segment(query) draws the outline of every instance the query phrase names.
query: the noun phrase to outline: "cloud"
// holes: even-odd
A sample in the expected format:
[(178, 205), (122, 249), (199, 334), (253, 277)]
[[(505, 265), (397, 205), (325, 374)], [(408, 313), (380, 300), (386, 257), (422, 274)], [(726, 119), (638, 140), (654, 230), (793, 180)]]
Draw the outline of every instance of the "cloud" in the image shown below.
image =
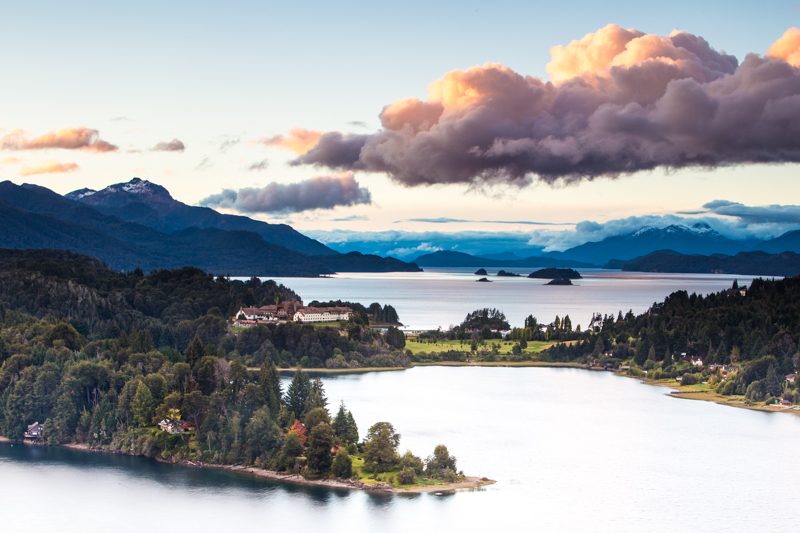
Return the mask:
[(226, 189), (201, 201), (201, 205), (231, 209), (245, 213), (286, 213), (317, 209), (332, 209), (336, 207), (371, 203), (371, 196), (369, 190), (360, 186), (352, 174), (348, 173), (337, 176), (319, 176), (297, 183), (284, 184), (272, 182), (261, 188), (245, 188), (237, 191)]
[(542, 248), (529, 245), (530, 233), (520, 232), (468, 231), (451, 232), (431, 231), (417, 232), (397, 230), (385, 231), (356, 231), (340, 229), (336, 230), (312, 230), (305, 233), (340, 252), (358, 251), (380, 255), (389, 255), (403, 259), (411, 259), (421, 254), (439, 250), (453, 250), (476, 255), (485, 255), (508, 252), (512, 250), (520, 257), (527, 257), (540, 252)]
[(534, 230), (530, 235), (529, 244), (543, 246), (546, 251), (561, 251), (588, 242), (595, 242), (610, 237), (632, 233), (646, 227), (662, 228), (671, 225), (693, 226), (697, 224), (704, 224), (727, 238), (740, 240), (755, 238), (761, 239), (775, 237), (791, 230), (800, 229), (800, 206), (751, 206), (723, 200), (718, 200), (705, 204), (702, 209), (681, 212), (675, 214), (634, 216), (602, 222), (587, 220), (577, 223), (573, 229), (561, 230)]
[(0, 149), (7, 150), (29, 150), (58, 148), (59, 149), (78, 149), (95, 152), (106, 152), (117, 151), (118, 147), (104, 140), (100, 139), (98, 130), (80, 127), (81, 128), (68, 128), (46, 133), (40, 136), (31, 138), (22, 130), (15, 130), (0, 138)]
[(0, 164), (15, 164), (21, 162), (21, 159), (18, 158), (13, 156), (7, 156), (9, 157), (0, 158)]
[(80, 168), (76, 163), (70, 163), (50, 162), (39, 165), (23, 167), (19, 173), (23, 176), (28, 176), (42, 174), (64, 173), (76, 171)]
[(317, 144), (322, 134), (321, 132), (299, 128), (295, 128), (285, 135), (278, 135), (268, 138), (262, 139), (261, 143), (271, 146), (275, 146), (287, 149), (292, 151), (299, 155), (305, 154), (306, 152)]
[(241, 141), (240, 137), (232, 137), (228, 136), (221, 141), (219, 145), (219, 150), (224, 153), (234, 146), (238, 145)]
[(362, 215), (347, 215), (349, 216), (338, 217), (330, 219), (331, 221), (336, 222), (364, 221), (370, 219), (366, 216)]
[(263, 160), (252, 163), (248, 168), (248, 170), (253, 171), (262, 171), (267, 169), (269, 165), (269, 161), (267, 159), (263, 159)]
[(793, 27), (787, 30), (767, 51), (767, 56), (771, 58), (783, 60), (795, 67), (800, 67), (800, 29)]
[(195, 166), (194, 170), (196, 171), (200, 171), (205, 170), (214, 166), (214, 163), (210, 157), (205, 157)]
[(740, 65), (735, 57), (716, 50), (699, 36), (679, 31), (663, 37), (610, 25), (564, 46), (553, 47), (549, 70), (551, 81), (523, 75), (497, 63), (449, 72), (430, 86), (427, 100), (411, 98), (388, 104), (380, 113), (382, 129), (369, 135), (329, 132), (306, 139), (294, 163), (385, 173), (397, 182), (410, 186), (448, 183), (528, 185), (534, 178), (548, 183), (569, 182), (654, 169), (800, 161), (800, 69), (794, 67), (800, 52), (800, 30), (791, 29), (771, 48), (768, 56), (748, 55)]
[(183, 152), (186, 148), (184, 143), (178, 139), (175, 138), (170, 141), (165, 141), (159, 142), (151, 148), (151, 151)]
[(753, 224), (784, 223), (800, 224), (800, 205), (779, 205), (757, 206), (748, 206), (741, 203), (724, 200), (715, 200), (702, 205), (707, 212), (730, 217), (734, 217), (740, 220)]
[(461, 223), (475, 223), (498, 224), (521, 225), (550, 226), (558, 226), (569, 225), (572, 223), (547, 222), (539, 221), (517, 220), (464, 219), (460, 218), (438, 217), (429, 218), (423, 217), (418, 218), (413, 218), (395, 221), (395, 223), (416, 222), (440, 224)]

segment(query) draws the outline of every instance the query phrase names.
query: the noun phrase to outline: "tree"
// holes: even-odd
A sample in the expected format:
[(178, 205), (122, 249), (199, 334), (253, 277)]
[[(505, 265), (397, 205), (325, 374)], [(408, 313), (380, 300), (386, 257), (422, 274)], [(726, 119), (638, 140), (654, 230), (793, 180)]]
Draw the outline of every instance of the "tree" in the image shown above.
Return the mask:
[(307, 440), (307, 429), (303, 423), (298, 420), (296, 420), (289, 429), (287, 434), (292, 434), (296, 435), (302, 444), (305, 444)]
[(280, 409), (282, 393), (280, 384), (280, 380), (276, 366), (268, 360), (263, 363), (259, 376), (259, 385), (265, 402), (273, 417), (277, 417)]
[(327, 410), (327, 399), (325, 393), (323, 384), (320, 378), (311, 379), (308, 395), (304, 405), (304, 413), (307, 413), (314, 409), (320, 408), (326, 410)]
[(246, 453), (250, 461), (255, 460), (259, 458), (263, 459), (276, 448), (280, 440), (280, 431), (271, 418), (268, 409), (263, 407), (256, 410), (247, 424), (245, 428), (245, 445)]
[(186, 354), (186, 358), (187, 362), (190, 366), (194, 366), (196, 362), (200, 360), (205, 354), (205, 348), (199, 336), (195, 335), (192, 340), (187, 349)]
[(364, 449), (365, 469), (370, 472), (385, 472), (394, 468), (398, 461), (397, 448), (399, 444), (400, 436), (395, 430), (392, 424), (388, 422), (378, 422), (369, 428), (367, 436), (364, 443)]
[(329, 413), (325, 408), (317, 407), (310, 410), (306, 415), (304, 421), (308, 431), (313, 431), (314, 427), (322, 423), (330, 425), (331, 422)]
[(311, 385), (309, 378), (298, 368), (295, 373), (284, 398), (284, 402), (289, 410), (292, 412), (295, 418), (300, 419), (305, 411), (306, 402), (309, 396)]
[(331, 467), (332, 461), (331, 449), (334, 444), (334, 436), (333, 431), (329, 424), (322, 422), (315, 426), (310, 432), (307, 447), (307, 464), (310, 472), (316, 476), (326, 476), (329, 472)]
[(351, 412), (346, 409), (344, 403), (342, 402), (334, 420), (332, 426), (333, 427), (335, 436), (339, 439), (341, 443), (348, 445), (355, 445), (358, 441), (358, 430)]
[(331, 470), (334, 476), (339, 478), (346, 479), (352, 477), (353, 473), (352, 464), (352, 459), (345, 449), (340, 449), (335, 456), (332, 463)]
[(421, 475), (424, 470), (424, 463), (421, 458), (416, 456), (412, 453), (410, 451), (406, 451), (404, 455), (400, 459), (399, 465), (401, 469), (411, 469), (415, 475)]
[(459, 476), (457, 472), (456, 458), (450, 455), (448, 450), (445, 445), (440, 444), (435, 447), (433, 455), (426, 460), (426, 467), (425, 472), (427, 476), (436, 479), (442, 479), (448, 481), (455, 481)]
[(132, 404), (133, 418), (138, 426), (147, 426), (151, 424), (152, 419), (156, 405), (156, 403), (150, 390), (145, 383), (140, 381), (136, 389)]
[(392, 326), (393, 327), (389, 327), (385, 335), (385, 340), (387, 344), (393, 348), (398, 349), (404, 348), (406, 343), (405, 334), (396, 327)]
[(297, 434), (293, 432), (289, 432), (284, 440), (283, 446), (277, 460), (278, 467), (280, 470), (289, 471), (293, 470), (297, 461), (297, 457), (301, 456), (303, 452), (303, 444)]

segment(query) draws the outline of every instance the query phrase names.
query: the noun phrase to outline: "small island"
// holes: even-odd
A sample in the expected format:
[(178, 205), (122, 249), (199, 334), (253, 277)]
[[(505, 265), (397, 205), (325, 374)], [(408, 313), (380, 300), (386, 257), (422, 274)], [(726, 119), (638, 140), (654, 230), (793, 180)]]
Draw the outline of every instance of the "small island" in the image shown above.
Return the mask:
[(573, 285), (572, 281), (568, 278), (556, 278), (551, 280), (547, 283), (545, 285), (568, 286), (569, 286)]
[(520, 277), (520, 274), (515, 273), (510, 271), (500, 270), (497, 274), (498, 277)]
[[(582, 279), (581, 274), (576, 270), (569, 268), (544, 268), (528, 274), (528, 278), (537, 279), (565, 279), (569, 280), (574, 279)], [(556, 283), (560, 285), (564, 283)]]
[(488, 283), (492, 281), (485, 277), (483, 277), (481, 278), (476, 280), (476, 282), (479, 282)]
[(485, 268), (481, 268), (474, 272), (474, 275), (485, 276), (489, 275), (488, 274), (487, 270)]

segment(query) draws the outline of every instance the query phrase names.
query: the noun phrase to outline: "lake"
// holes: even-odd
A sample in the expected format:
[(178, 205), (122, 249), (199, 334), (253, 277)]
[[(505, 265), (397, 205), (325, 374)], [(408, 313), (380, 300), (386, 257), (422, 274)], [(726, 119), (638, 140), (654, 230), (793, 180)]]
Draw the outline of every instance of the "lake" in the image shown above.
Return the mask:
[[(540, 322), (551, 323), (556, 315), (569, 315), (574, 325), (587, 326), (593, 313), (643, 312), (651, 305), (678, 289), (704, 294), (729, 288), (736, 278), (740, 284), (749, 284), (753, 276), (742, 276), (703, 274), (671, 274), (637, 273), (602, 270), (581, 270), (583, 279), (575, 280), (573, 286), (547, 286), (546, 280), (510, 277), (496, 277), (496, 268), (489, 269), (491, 283), (477, 283), (473, 268), (456, 268), (440, 269), (430, 268), (418, 273), (343, 273), (327, 278), (274, 278), (299, 294), (306, 303), (341, 299), (368, 305), (375, 301), (394, 306), (404, 324), (411, 329), (437, 329), (460, 323), (469, 312), (482, 307), (497, 307), (505, 313), (512, 326), (521, 326), (526, 316), (533, 314)], [(532, 269), (523, 270), (507, 268), (526, 276)]]
[(797, 531), (800, 499), (800, 417), (744, 410), (666, 396), (667, 390), (608, 373), (556, 368), (417, 367), (406, 371), (335, 376), (323, 378), (332, 409), (343, 399), (353, 412), (362, 433), (375, 421), (390, 420), (402, 435), (401, 446), (425, 457), (437, 443), (446, 443), (466, 474), (492, 477), (498, 483), (479, 491), (451, 495), (383, 496), (366, 493), (292, 487), (221, 472), (158, 464), (147, 459), (0, 444), (0, 514), (3, 531), (79, 532), (92, 531), (281, 531), (304, 532), (515, 531), (671, 532), (680, 531)]

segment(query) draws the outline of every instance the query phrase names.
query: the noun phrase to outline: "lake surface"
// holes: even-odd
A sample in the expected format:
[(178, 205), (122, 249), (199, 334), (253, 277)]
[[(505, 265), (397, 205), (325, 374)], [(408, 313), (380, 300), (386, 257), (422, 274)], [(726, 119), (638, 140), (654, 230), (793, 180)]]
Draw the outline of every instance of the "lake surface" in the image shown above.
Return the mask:
[(425, 456), (439, 443), (446, 443), (466, 474), (488, 476), (499, 482), (482, 490), (451, 495), (379, 496), (366, 493), (292, 487), (231, 474), (158, 464), (145, 459), (0, 444), (0, 523), (3, 531), (81, 532), (90, 531), (283, 531), (301, 532), (518, 531), (668, 532), (683, 531), (798, 531), (800, 417), (751, 411), (667, 397), (666, 390), (607, 373), (555, 368), (418, 367), (406, 371), (337, 376), (324, 379), (332, 409), (343, 399), (354, 414), (362, 433), (375, 421), (390, 420), (402, 435), (401, 448)]
[[(556, 315), (570, 315), (573, 325), (587, 326), (593, 313), (643, 312), (651, 305), (678, 289), (704, 294), (729, 288), (736, 278), (740, 284), (749, 284), (753, 276), (699, 274), (661, 274), (595, 270), (581, 270), (584, 279), (575, 280), (573, 286), (547, 286), (547, 280), (496, 276), (497, 268), (488, 269), (492, 283), (477, 283), (473, 268), (428, 269), (420, 273), (341, 273), (328, 278), (274, 278), (297, 292), (307, 304), (313, 300), (325, 301), (341, 299), (368, 305), (375, 301), (394, 306), (404, 324), (411, 329), (437, 329), (460, 323), (469, 312), (482, 307), (497, 307), (505, 313), (512, 326), (521, 326), (526, 316), (533, 314), (540, 322), (551, 323)], [(526, 276), (533, 269), (507, 269)]]

